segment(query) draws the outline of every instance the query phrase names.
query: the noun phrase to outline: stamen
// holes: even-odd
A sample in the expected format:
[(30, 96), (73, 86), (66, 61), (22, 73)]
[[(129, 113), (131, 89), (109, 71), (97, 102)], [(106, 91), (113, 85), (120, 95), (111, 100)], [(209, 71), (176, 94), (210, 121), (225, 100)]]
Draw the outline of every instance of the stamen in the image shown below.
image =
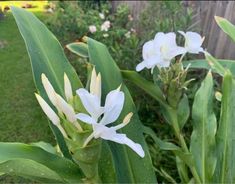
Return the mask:
[(130, 121), (130, 120), (133, 115), (133, 113), (131, 112), (127, 114), (124, 119), (122, 123), (118, 125), (113, 127), (115, 130), (121, 129), (122, 128), (127, 125)]
[(94, 136), (94, 133), (93, 133), (89, 136), (88, 136), (83, 145), (83, 148), (87, 146), (87, 144), (91, 141)]

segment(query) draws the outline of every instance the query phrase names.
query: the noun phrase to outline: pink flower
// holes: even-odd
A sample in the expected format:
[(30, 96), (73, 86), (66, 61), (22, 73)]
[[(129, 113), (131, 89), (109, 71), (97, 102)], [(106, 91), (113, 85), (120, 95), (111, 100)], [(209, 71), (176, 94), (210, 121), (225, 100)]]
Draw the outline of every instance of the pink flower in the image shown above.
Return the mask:
[(91, 25), (89, 26), (89, 30), (91, 33), (95, 33), (97, 30), (95, 25)]
[(111, 25), (110, 21), (105, 21), (101, 26), (101, 31), (108, 31), (109, 27), (110, 29), (110, 23)]

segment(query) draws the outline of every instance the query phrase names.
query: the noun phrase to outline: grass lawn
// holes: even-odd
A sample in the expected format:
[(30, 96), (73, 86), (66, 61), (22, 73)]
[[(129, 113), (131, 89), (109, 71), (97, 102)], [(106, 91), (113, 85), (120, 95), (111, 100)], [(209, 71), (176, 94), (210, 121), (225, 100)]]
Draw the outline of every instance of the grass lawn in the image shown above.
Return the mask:
[[(54, 143), (54, 138), (51, 132), (46, 118), (38, 104), (34, 95), (35, 89), (29, 58), (26, 49), (25, 45), (11, 13), (8, 13), (4, 20), (0, 21), (0, 141), (3, 142), (13, 142), (12, 141), (29, 143), (30, 142), (44, 141)], [(0, 177), (0, 183), (24, 183), (29, 181), (16, 177), (4, 177)], [(40, 12), (34, 12), (39, 18), (43, 18), (44, 14)]]

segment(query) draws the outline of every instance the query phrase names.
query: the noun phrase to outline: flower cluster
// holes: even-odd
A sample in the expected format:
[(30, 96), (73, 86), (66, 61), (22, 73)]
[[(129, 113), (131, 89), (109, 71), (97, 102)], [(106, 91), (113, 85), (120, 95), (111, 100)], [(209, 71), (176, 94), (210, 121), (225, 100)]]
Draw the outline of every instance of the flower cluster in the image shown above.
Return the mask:
[(57, 110), (57, 114), (50, 106), (39, 94), (35, 94), (36, 97), (42, 109), (47, 116), (54, 125), (58, 127), (58, 128), (62, 134), (66, 139), (70, 139), (69, 134), (63, 126), (63, 123), (61, 123), (61, 119), (67, 121), (73, 125), (77, 133), (81, 133), (85, 130), (77, 120), (78, 119), (87, 124), (91, 125), (93, 131), (89, 137), (83, 143), (83, 147), (87, 146), (87, 145), (93, 138), (97, 139), (99, 138), (116, 142), (120, 144), (125, 144), (135, 151), (139, 156), (144, 157), (144, 152), (140, 144), (135, 143), (124, 134), (115, 132), (128, 124), (133, 114), (131, 112), (125, 116), (122, 123), (118, 125), (111, 127), (106, 126), (117, 120), (123, 108), (124, 102), (124, 93), (120, 89), (121, 87), (108, 93), (105, 101), (105, 105), (101, 107), (101, 76), (99, 73), (97, 76), (95, 69), (93, 69), (91, 77), (90, 92), (83, 88), (78, 89), (77, 93), (82, 103), (86, 110), (90, 114), (80, 113), (76, 114), (73, 105), (74, 97), (72, 91), (72, 87), (70, 82), (66, 74), (64, 74), (64, 92), (66, 99), (64, 99), (56, 92), (46, 76), (43, 73), (41, 76), (43, 86), (50, 101)]
[(82, 103), (89, 115), (84, 113), (78, 113), (76, 116), (77, 118), (85, 123), (92, 125), (93, 133), (88, 137), (84, 143), (84, 147), (90, 142), (92, 138), (101, 138), (107, 140), (113, 141), (121, 144), (125, 144), (135, 151), (139, 156), (144, 157), (144, 152), (140, 144), (135, 143), (124, 134), (115, 132), (125, 126), (129, 123), (133, 113), (127, 114), (122, 123), (118, 125), (111, 127), (106, 126), (110, 124), (117, 120), (123, 108), (124, 102), (124, 97), (125, 99), (124, 93), (120, 90), (121, 86), (116, 89), (111, 91), (107, 94), (104, 106), (101, 106), (101, 77), (99, 73), (97, 76), (95, 69), (93, 69), (91, 79), (90, 88), (90, 92), (83, 88), (79, 89), (76, 91), (82, 102)]
[(41, 74), (42, 83), (49, 99), (58, 112), (58, 116), (55, 112), (39, 94), (35, 93), (35, 95), (38, 101), (44, 112), (53, 124), (56, 125), (66, 139), (68, 136), (62, 125), (61, 126), (60, 117), (64, 119), (64, 117), (75, 126), (78, 132), (82, 132), (83, 130), (81, 126), (77, 121), (75, 117), (75, 112), (73, 108), (68, 102), (72, 100), (73, 97), (71, 84), (66, 74), (64, 74), (64, 85), (66, 100), (65, 100), (57, 93), (55, 91), (45, 74)]
[(186, 53), (190, 53), (197, 54), (200, 52), (203, 52), (203, 48), (201, 47), (204, 39), (198, 33), (192, 32), (187, 32), (185, 33), (181, 31), (178, 32), (183, 35), (185, 39), (185, 43), (184, 47), (178, 46), (176, 43), (176, 34), (172, 32), (168, 33), (166, 33), (160, 32), (156, 34), (154, 39), (149, 41), (144, 44), (142, 52), (143, 61), (136, 66), (136, 71), (140, 71), (144, 69), (145, 68), (153, 70), (155, 66), (160, 67), (158, 68), (165, 67), (169, 67), (171, 60), (177, 56), (180, 55), (184, 56)]
[[(111, 22), (108, 20), (106, 20), (105, 19), (105, 14), (103, 13), (99, 13), (99, 16), (101, 20), (105, 20), (105, 21), (100, 25), (100, 31), (104, 32), (103, 35), (104, 38), (109, 37), (109, 34), (107, 33), (109, 30), (111, 26)], [(132, 33), (135, 34), (136, 32), (137, 31), (133, 28), (131, 28), (131, 29), (124, 34), (124, 35), (126, 38), (130, 38)], [(94, 25), (90, 25), (88, 28), (90, 33), (95, 34), (93, 33), (97, 32), (97, 27)], [(133, 21), (133, 18), (131, 14), (128, 15), (128, 20), (131, 21)]]

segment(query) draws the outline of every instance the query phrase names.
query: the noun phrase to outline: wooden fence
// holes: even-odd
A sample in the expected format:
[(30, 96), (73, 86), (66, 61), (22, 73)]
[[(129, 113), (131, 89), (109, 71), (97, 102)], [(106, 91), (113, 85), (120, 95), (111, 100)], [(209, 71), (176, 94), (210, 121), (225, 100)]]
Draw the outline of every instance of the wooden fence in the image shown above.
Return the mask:
[[(213, 55), (218, 58), (235, 59), (235, 43), (231, 41), (229, 37), (224, 33), (220, 29), (217, 25), (214, 19), (214, 15), (223, 17), (235, 24), (235, 1), (186, 1), (187, 4), (193, 8), (193, 25), (189, 27), (194, 27), (196, 26), (200, 28), (200, 32), (205, 38), (204, 47)], [(147, 5), (148, 1), (112, 1), (113, 8), (117, 7), (117, 5), (121, 3), (125, 3), (129, 5), (132, 13), (136, 21), (140, 13)]]

